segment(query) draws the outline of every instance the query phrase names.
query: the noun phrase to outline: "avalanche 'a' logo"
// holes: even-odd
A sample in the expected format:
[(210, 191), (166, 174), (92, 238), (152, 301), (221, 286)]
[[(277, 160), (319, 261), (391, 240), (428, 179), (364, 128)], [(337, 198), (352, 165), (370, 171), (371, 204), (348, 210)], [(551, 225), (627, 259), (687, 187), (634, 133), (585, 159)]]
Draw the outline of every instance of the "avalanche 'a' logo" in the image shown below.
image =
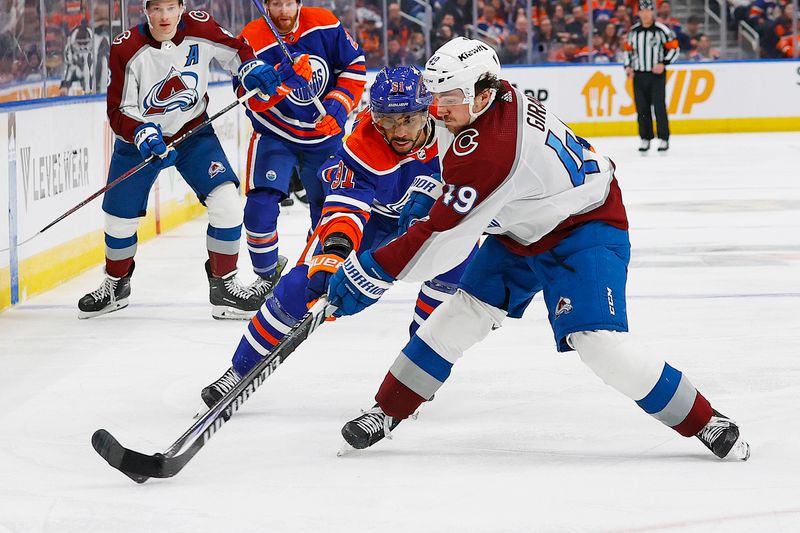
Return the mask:
[(145, 109), (144, 116), (161, 115), (177, 109), (184, 111), (190, 110), (199, 100), (196, 88), (198, 84), (198, 76), (191, 72), (179, 72), (173, 66), (168, 75), (161, 81), (152, 87), (144, 99), (143, 105)]
[(570, 299), (562, 296), (559, 300), (556, 306), (555, 313), (556, 318), (563, 314), (569, 314), (573, 309)]
[(213, 178), (217, 175), (221, 173), (226, 171), (225, 166), (221, 163), (216, 161), (212, 161), (208, 170), (209, 178)]

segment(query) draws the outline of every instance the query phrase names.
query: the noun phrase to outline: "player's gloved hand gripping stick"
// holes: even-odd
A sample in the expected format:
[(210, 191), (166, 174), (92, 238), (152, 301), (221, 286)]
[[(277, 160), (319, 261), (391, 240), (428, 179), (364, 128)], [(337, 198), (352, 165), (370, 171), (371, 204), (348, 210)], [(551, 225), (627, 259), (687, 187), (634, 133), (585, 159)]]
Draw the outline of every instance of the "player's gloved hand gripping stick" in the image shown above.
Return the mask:
[[(283, 53), (293, 65), (295, 57), (290, 53), (273, 22), (269, 16), (261, 0), (253, 0), (253, 3), (262, 16), (280, 48)], [(320, 114), (316, 121), (318, 122), (324, 118), (327, 115), (327, 111), (317, 96), (312, 96), (312, 102)]]
[(305, 339), (337, 309), (324, 297), (319, 299), (303, 317), (269, 353), (208, 411), (200, 418), (162, 454), (146, 455), (124, 447), (105, 429), (98, 429), (93, 435), (91, 441), (94, 448), (113, 468), (117, 469), (138, 483), (143, 483), (152, 477), (163, 478), (175, 476), (230, 417), (250, 396)]

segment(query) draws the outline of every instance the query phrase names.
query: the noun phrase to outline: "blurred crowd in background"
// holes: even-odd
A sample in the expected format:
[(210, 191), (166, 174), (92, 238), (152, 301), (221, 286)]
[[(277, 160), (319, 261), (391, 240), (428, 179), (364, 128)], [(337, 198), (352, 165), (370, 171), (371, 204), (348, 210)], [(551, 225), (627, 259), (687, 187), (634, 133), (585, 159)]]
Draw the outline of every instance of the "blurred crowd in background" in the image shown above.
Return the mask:
[[(480, 39), (496, 48), (502, 64), (581, 63), (610, 63), (623, 61), (626, 34), (636, 21), (639, 0), (304, 0), (303, 5), (317, 5), (331, 9), (365, 50), (368, 68), (413, 64), (422, 65), (431, 52), (456, 35)], [(129, 26), (143, 22), (142, 0), (0, 0), (0, 101), (104, 92), (107, 80), (107, 58), (112, 37)], [(736, 36), (744, 29), (754, 43), (754, 55), (763, 58), (797, 57), (800, 46), (793, 0), (672, 0), (656, 2), (657, 21), (668, 25), (679, 39), (682, 61), (709, 61), (742, 56)], [(235, 32), (260, 15), (250, 0), (186, 0), (187, 9), (208, 10), (219, 23)], [(715, 46), (724, 32), (728, 46), (722, 51)], [(714, 24), (715, 34), (709, 33)]]

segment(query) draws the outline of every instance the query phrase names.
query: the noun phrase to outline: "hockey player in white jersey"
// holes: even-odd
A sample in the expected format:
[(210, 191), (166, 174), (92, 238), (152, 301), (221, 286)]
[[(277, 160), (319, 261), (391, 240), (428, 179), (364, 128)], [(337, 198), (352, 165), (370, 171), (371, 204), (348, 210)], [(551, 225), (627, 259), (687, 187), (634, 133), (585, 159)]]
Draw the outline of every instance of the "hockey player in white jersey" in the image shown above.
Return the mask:
[(342, 436), (354, 448), (366, 448), (381, 439), (442, 387), (462, 353), (501, 325), (505, 317), (520, 318), (536, 293), (542, 291), (558, 352), (576, 351), (584, 363), (609, 385), (636, 402), (644, 411), (684, 436), (697, 436), (718, 458), (748, 459), (750, 446), (740, 438), (738, 425), (717, 411), (680, 371), (642, 347), (628, 334), (625, 289), (630, 253), (627, 218), (612, 163), (575, 134), (537, 100), (526, 96), (498, 77), (501, 69), (494, 50), (479, 41), (458, 38), (442, 46), (427, 63), (423, 78), (440, 116), (454, 137), (441, 160), (446, 189), (425, 218), (409, 228), (408, 232), (377, 250), (351, 254), (330, 280), (328, 294), (338, 316), (355, 314), (374, 302), (397, 280), (420, 280), (462, 261), (480, 234), (489, 234), (463, 276), (455, 296), (437, 308), (404, 347), (378, 390), (375, 407), (343, 426)]
[(79, 318), (88, 318), (127, 307), (136, 249), (139, 218), (145, 215), (148, 194), (160, 170), (174, 165), (208, 210), (207, 246), (209, 259), (206, 263), (213, 317), (248, 319), (257, 311), (262, 299), (237, 281), (236, 272), (243, 213), (238, 180), (211, 126), (199, 131), (175, 149), (167, 149), (168, 143), (205, 120), (208, 100), (207, 90), (211, 60), (216, 60), (239, 78), (247, 89), (257, 89), (265, 101), (276, 91), (281, 79), (274, 68), (257, 59), (249, 45), (220, 27), (207, 12), (199, 11), (186, 12), (182, 0), (144, 0), (143, 5), (148, 22), (130, 28), (113, 39), (109, 62), (111, 76), (107, 96), (108, 118), (116, 139), (108, 176), (110, 182), (155, 153), (157, 160), (106, 192), (103, 202), (106, 254), (106, 278), (98, 289), (79, 300)]

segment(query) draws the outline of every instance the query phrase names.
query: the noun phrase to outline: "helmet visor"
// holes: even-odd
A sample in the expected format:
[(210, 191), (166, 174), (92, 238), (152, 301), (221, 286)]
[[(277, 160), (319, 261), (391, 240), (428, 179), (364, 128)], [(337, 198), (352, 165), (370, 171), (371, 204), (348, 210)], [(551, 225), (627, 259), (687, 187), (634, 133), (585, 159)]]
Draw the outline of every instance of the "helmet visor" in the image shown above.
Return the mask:
[(374, 123), (381, 128), (388, 131), (394, 130), (400, 127), (404, 127), (410, 130), (419, 130), (424, 126), (428, 117), (428, 111), (426, 109), (410, 113), (384, 113), (372, 112), (372, 118)]
[(456, 89), (440, 93), (433, 93), (433, 105), (437, 107), (449, 106), (465, 104), (469, 104), (473, 102), (473, 98), (468, 98), (461, 89)]

